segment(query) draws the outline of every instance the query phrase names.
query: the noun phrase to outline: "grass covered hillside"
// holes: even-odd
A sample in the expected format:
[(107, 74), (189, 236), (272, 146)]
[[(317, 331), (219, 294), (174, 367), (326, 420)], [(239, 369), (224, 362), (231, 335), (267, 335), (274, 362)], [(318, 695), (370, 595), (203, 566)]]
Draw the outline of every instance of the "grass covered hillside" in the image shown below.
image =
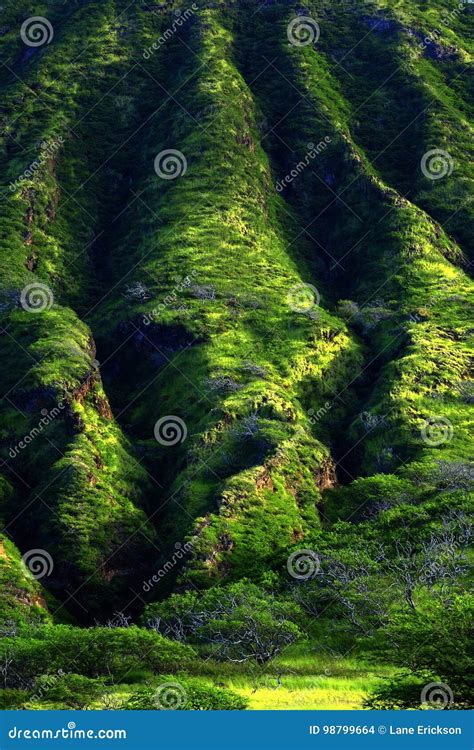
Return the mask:
[(27, 3), (5, 0), (0, 11), (0, 627), (0, 708), (222, 709), (467, 708), (474, 702), (469, 638), (472, 627), (473, 374), (472, 39), (474, 8), (470, 3), (309, 0), (306, 4), (241, 0), (188, 5), (118, 0)]

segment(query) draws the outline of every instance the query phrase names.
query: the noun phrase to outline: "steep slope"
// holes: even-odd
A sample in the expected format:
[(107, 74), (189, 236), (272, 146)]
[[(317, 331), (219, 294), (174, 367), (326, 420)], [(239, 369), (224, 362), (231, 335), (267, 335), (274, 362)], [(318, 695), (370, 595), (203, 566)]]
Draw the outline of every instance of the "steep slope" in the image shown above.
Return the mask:
[(323, 21), (321, 47), (337, 61), (336, 49), (347, 50), (347, 58), (333, 68), (342, 90), (350, 102), (350, 119), (352, 132), (383, 179), (441, 223), (445, 231), (456, 239), (467, 258), (472, 260), (474, 241), (472, 231), (473, 220), (472, 195), (474, 181), (472, 153), (473, 130), (471, 123), (470, 85), (472, 78), (472, 44), (468, 40), (474, 24), (467, 4), (459, 3), (450, 12), (443, 7), (414, 16), (412, 8), (410, 13), (351, 13), (345, 24), (339, 15), (335, 24)]
[[(37, 579), (43, 571), (42, 561), (32, 555), (23, 562), (20, 553), (13, 543), (4, 534), (0, 534), (0, 621), (5, 629), (4, 635), (8, 634), (9, 630), (14, 630), (17, 625), (23, 623), (30, 623), (50, 620), (44, 591)], [(2, 507), (12, 494), (12, 488), (1, 478), (0, 483), (0, 507)], [(32, 571), (28, 565), (28, 559), (31, 565)], [(36, 572), (36, 578), (31, 571)]]
[[(190, 546), (185, 568), (175, 567), (156, 596), (161, 597), (177, 584), (205, 586), (285, 568), (288, 549), (330, 529), (334, 520), (360, 521), (370, 505), (388, 497), (389, 511), (373, 533), (382, 535), (386, 517), (395, 529), (412, 516), (424, 524), (467, 504), (465, 494), (438, 492), (439, 464), (464, 467), (470, 459), (472, 314), (467, 258), (472, 251), (472, 175), (469, 154), (468, 30), (473, 16), (464, 8), (444, 23), (442, 2), (422, 13), (413, 3), (310, 4), (235, 2), (185, 10), (108, 0), (101, 2), (7, 6), (1, 67), (1, 359), (1, 472), (11, 486), (1, 504), (10, 561), (36, 546), (49, 552), (55, 567), (42, 583), (84, 621), (141, 599), (133, 590), (186, 539)], [(28, 45), (17, 30), (32, 12), (49, 18), (55, 35), (38, 47)], [(443, 25), (443, 35), (428, 35), (430, 26)], [(448, 154), (428, 163), (433, 148)]]
[[(305, 159), (305, 138), (321, 144), (328, 137), (330, 144), (288, 188), (288, 196), (300, 212), (305, 227), (314, 239), (316, 254), (335, 257), (330, 272), (334, 289), (347, 299), (338, 304), (338, 311), (364, 338), (368, 346), (367, 359), (359, 374), (360, 414), (350, 427), (340, 459), (347, 482), (359, 474), (395, 473), (393, 487), (396, 496), (396, 474), (409, 477), (415, 486), (435, 472), (437, 461), (453, 462), (470, 460), (469, 436), (472, 429), (472, 413), (469, 405), (470, 357), (472, 350), (472, 285), (457, 265), (463, 253), (432, 218), (381, 180), (377, 168), (378, 157), (364, 151), (352, 130), (353, 112), (332, 72), (331, 47), (288, 46), (283, 38), (291, 15), (278, 9), (268, 11), (252, 25), (253, 35), (243, 25), (236, 45), (243, 67), (266, 106), (269, 147), (280, 175)], [(349, 509), (351, 514), (361, 505), (361, 479)], [(278, 96), (269, 96), (278, 73), (281, 87)], [(402, 134), (405, 127), (403, 121), (391, 126)], [(427, 499), (433, 499), (433, 488), (428, 481)], [(387, 477), (379, 477), (380, 487), (387, 488)], [(341, 28), (344, 18), (330, 28)], [(343, 493), (350, 499), (350, 484)], [(370, 377), (370, 397), (365, 397)], [(374, 495), (368, 491), (365, 503)]]
[[(6, 92), (4, 112), (14, 114), (19, 97), (25, 97), (25, 107), (4, 136), (2, 160), (3, 199), (1, 208), (3, 272), (2, 287), (2, 359), (16, 364), (2, 371), (4, 469), (17, 491), (4, 513), (21, 547), (44, 547), (56, 563), (47, 584), (75, 607), (67, 593), (74, 591), (81, 611), (91, 613), (121, 589), (130, 573), (136, 574), (153, 542), (153, 531), (139, 505), (148, 480), (131, 447), (114, 422), (101, 382), (91, 330), (78, 317), (96, 300), (97, 290), (90, 253), (99, 214), (100, 185), (93, 177), (96, 162), (103, 160), (104, 141), (96, 140), (95, 150), (85, 154), (83, 144), (94, 132), (94, 122), (86, 119), (102, 96), (106, 96), (120, 75), (115, 65), (120, 44), (114, 3), (104, 3), (77, 12), (74, 26), (60, 35), (55, 45), (42, 52), (40, 64), (22, 70), (23, 81), (14, 77)], [(81, 27), (89, 35), (86, 51), (78, 31)], [(88, 85), (85, 89), (82, 73), (88, 70)], [(27, 95), (30, 90), (38, 92), (34, 98)], [(88, 191), (79, 190), (87, 180)]]
[[(310, 408), (315, 412), (342, 386), (359, 359), (358, 345), (348, 337), (345, 326), (318, 305), (320, 292), (303, 280), (311, 279), (304, 261), (304, 241), (289, 254), (286, 249), (300, 230), (273, 191), (268, 162), (258, 142), (258, 112), (229, 52), (232, 39), (217, 11), (207, 11), (187, 21), (186, 28), (166, 45), (166, 67), (173, 75), (162, 80), (165, 91), (179, 91), (179, 104), (173, 95), (148, 131), (143, 168), (147, 173), (134, 192), (140, 196), (124, 221), (125, 235), (116, 248), (113, 265), (118, 280), (137, 292), (135, 301), (118, 297), (100, 308), (98, 314), (112, 325), (117, 318), (122, 321), (118, 329), (109, 327), (106, 338), (113, 355), (110, 383), (119, 380), (122, 419), (131, 425), (135, 439), (148, 440), (149, 468), (167, 489), (162, 499), (165, 519), (159, 526), (161, 536), (177, 542), (187, 533), (193, 535), (193, 578), (203, 581), (224, 575), (244, 576), (250, 557), (263, 566), (272, 561), (291, 540), (303, 539), (308, 530), (317, 527), (321, 488), (333, 481), (332, 460), (328, 448), (311, 434)], [(331, 417), (336, 423), (342, 411), (336, 407)], [(138, 379), (138, 388), (130, 392), (129, 385)]]

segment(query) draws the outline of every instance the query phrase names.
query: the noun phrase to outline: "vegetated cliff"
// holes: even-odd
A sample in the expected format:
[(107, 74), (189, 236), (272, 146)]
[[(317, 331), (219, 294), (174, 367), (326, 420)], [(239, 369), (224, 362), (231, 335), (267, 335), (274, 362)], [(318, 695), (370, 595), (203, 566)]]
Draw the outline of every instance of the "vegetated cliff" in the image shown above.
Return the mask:
[[(48, 551), (55, 565), (42, 583), (69, 609), (84, 619), (137, 601), (133, 588), (186, 537), (193, 546), (183, 570), (176, 568), (167, 581), (204, 586), (230, 578), (254, 577), (284, 564), (288, 548), (338, 519), (358, 519), (371, 503), (386, 502), (387, 522), (397, 525), (416, 508), (423, 523), (466, 501), (439, 482), (439, 465), (467, 463), (472, 387), (468, 366), (471, 347), (472, 162), (469, 158), (468, 33), (473, 18), (467, 7), (447, 18), (439, 1), (423, 14), (413, 2), (356, 4), (310, 3), (304, 9), (290, 3), (215, 3), (178, 13), (175, 8), (111, 1), (41, 5), (37, 8), (5, 1), (1, 46), (1, 298), (1, 443), (4, 479), (12, 487), (1, 504), (6, 530), (23, 554), (34, 547)], [(55, 35), (40, 47), (26, 45), (18, 30), (32, 11), (49, 19)], [(42, 604), (41, 594), (19, 594), (16, 600)]]

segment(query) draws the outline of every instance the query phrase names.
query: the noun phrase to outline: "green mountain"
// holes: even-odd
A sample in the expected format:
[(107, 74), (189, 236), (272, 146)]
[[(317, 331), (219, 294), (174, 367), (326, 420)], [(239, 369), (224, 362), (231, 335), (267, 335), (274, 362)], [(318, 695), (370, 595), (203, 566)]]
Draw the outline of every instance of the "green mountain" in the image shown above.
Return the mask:
[[(13, 658), (4, 675), (5, 707), (55, 707), (157, 707), (144, 686), (173, 674), (179, 708), (243, 708), (263, 708), (270, 675), (299, 675), (291, 689), (308, 707), (419, 707), (423, 686), (441, 682), (449, 705), (465, 708), (472, 701), (471, 664), (458, 657), (467, 641), (473, 606), (468, 592), (471, 528), (473, 389), (472, 34), (474, 5), (439, 0), (267, 2), (240, 0), (189, 5), (117, 0), (30, 3), (4, 0), (0, 13), (0, 394), (0, 621), (0, 659)], [(329, 680), (325, 697), (315, 693), (321, 670)], [(352, 690), (341, 706), (329, 693)]]

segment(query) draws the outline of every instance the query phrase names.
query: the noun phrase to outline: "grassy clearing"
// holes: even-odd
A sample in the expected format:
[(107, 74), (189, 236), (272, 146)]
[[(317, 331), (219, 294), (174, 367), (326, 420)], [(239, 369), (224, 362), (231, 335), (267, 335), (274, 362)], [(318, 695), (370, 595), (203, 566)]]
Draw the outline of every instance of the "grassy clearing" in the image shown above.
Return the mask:
[[(383, 665), (372, 665), (356, 658), (342, 658), (337, 660), (305, 654), (301, 645), (289, 650), (265, 669), (266, 674), (260, 674), (240, 665), (198, 663), (196, 675), (207, 684), (228, 688), (249, 700), (248, 710), (351, 710), (362, 709), (363, 698), (385, 678), (393, 673), (393, 668)], [(139, 685), (135, 684), (122, 684), (113, 689), (112, 693), (120, 700), (126, 700)], [(152, 687), (159, 682), (150, 676), (145, 682)]]
[[(226, 680), (225, 685), (248, 698), (250, 710), (307, 710), (311, 709), (324, 710), (344, 710), (361, 709), (364, 697), (387, 675), (393, 673), (393, 669), (386, 666), (369, 665), (358, 659), (345, 659), (326, 661), (319, 658), (301, 655), (301, 648), (293, 655), (289, 654), (275, 661), (268, 677), (262, 679), (256, 688), (249, 678), (243, 676)], [(278, 687), (278, 674), (281, 668), (282, 674), (280, 678), (281, 683)]]

